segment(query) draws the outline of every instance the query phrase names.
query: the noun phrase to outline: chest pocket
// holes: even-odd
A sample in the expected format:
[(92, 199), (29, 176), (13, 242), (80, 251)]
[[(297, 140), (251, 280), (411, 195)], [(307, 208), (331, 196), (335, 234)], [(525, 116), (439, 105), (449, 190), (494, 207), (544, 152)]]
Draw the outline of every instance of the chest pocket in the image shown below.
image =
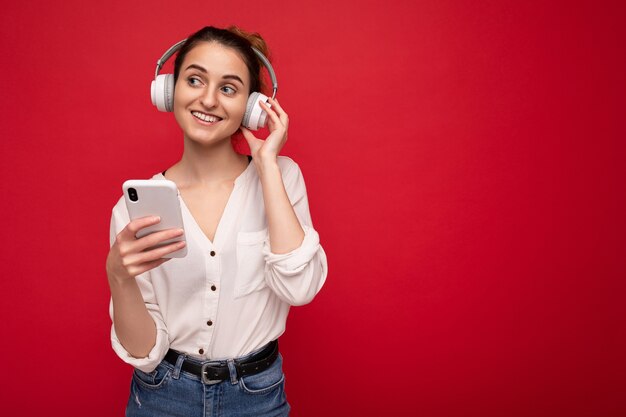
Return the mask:
[(237, 253), (237, 272), (235, 282), (235, 288), (234, 297), (238, 298), (259, 290), (265, 288), (266, 284), (264, 279), (265, 263), (264, 256), (262, 252), (264, 243), (268, 236), (268, 228), (255, 232), (239, 232), (237, 236), (236, 255)]

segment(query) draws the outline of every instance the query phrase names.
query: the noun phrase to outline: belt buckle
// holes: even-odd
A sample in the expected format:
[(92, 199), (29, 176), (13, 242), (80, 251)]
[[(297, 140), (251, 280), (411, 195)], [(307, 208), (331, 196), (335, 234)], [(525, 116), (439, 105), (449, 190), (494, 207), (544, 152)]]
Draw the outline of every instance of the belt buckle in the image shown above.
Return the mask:
[(213, 385), (221, 382), (224, 381), (220, 379), (216, 380), (209, 379), (206, 374), (206, 368), (210, 366), (217, 365), (219, 366), (221, 364), (218, 362), (207, 362), (209, 363), (202, 364), (201, 373), (201, 378), (203, 383), (207, 385)]

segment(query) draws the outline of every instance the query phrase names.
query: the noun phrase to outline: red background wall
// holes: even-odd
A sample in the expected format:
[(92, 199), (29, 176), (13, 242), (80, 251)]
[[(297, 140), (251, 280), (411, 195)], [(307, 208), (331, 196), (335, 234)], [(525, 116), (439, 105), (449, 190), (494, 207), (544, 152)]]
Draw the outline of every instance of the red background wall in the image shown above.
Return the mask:
[(3, 2), (0, 20), (2, 89), (0, 93), (2, 227), (1, 352), (3, 375), (0, 392), (3, 415), (123, 416), (132, 370), (115, 356), (109, 345), (108, 287), (104, 270), (110, 211), (125, 179), (148, 177), (178, 160), (183, 139), (173, 117), (151, 108), (148, 91), (156, 60), (169, 46), (205, 24), (223, 26), (234, 23), (264, 35), (273, 51), (281, 102), (291, 116), (290, 138), (283, 152), (300, 163), (307, 181), (313, 218), (329, 258), (330, 272), (326, 286), (313, 304), (292, 310), (282, 343), (289, 400), (296, 416), (611, 416), (626, 415), (625, 243), (625, 8), (620, 1), (289, 1), (259, 2), (187, 1)]

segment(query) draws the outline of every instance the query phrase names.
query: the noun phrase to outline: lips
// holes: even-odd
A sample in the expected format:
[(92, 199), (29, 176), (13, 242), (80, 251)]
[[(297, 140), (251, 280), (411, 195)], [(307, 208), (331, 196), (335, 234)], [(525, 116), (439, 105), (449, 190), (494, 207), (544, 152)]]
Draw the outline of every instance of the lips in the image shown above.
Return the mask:
[(192, 111), (191, 114), (197, 119), (203, 122), (212, 124), (218, 122), (222, 120), (223, 119), (219, 117), (211, 114), (204, 113), (197, 111)]

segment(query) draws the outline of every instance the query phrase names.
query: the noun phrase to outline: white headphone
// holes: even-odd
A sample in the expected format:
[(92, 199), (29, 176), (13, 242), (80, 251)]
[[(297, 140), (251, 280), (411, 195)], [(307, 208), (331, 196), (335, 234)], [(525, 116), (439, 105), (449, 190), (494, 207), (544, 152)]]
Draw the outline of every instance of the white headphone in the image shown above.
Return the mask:
[[(159, 72), (166, 61), (183, 46), (186, 40), (186, 38), (169, 48), (157, 62), (155, 77), (151, 84), (151, 96), (152, 104), (156, 106), (158, 110), (170, 112), (173, 111), (174, 95), (174, 74), (163, 74), (159, 75)], [(268, 97), (259, 92), (252, 92), (248, 99), (242, 125), (251, 130), (255, 130), (265, 127), (267, 119), (267, 115), (260, 105), (260, 101), (264, 101), (269, 107)], [(255, 47), (251, 47), (254, 52), (268, 70), (272, 82), (273, 88), (272, 100), (275, 98), (278, 87), (277, 80), (273, 69), (268, 59)]]

